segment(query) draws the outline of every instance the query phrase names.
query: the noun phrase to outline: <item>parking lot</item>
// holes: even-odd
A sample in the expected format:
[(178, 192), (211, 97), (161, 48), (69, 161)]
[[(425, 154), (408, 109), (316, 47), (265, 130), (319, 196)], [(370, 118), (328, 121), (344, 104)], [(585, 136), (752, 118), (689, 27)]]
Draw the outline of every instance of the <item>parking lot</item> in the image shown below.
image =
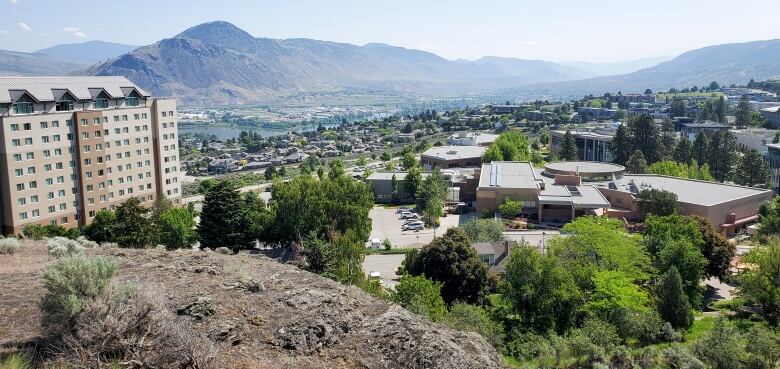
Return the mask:
[(381, 279), (384, 286), (389, 287), (393, 287), (398, 283), (397, 278), (399, 278), (395, 273), (396, 268), (400, 266), (405, 257), (405, 254), (398, 254), (384, 255), (375, 254), (371, 255), (366, 255), (363, 264), (362, 268), (367, 277), (372, 272), (379, 272), (381, 275)]
[[(386, 239), (390, 240), (394, 248), (402, 248), (413, 247), (418, 248), (430, 242), (434, 236), (434, 231), (431, 227), (418, 231), (401, 231), (404, 221), (400, 219), (400, 214), (396, 213), (397, 208), (393, 207), (376, 206), (370, 210), (369, 215), (372, 221), (372, 228), (370, 239), (378, 239), (382, 241)], [(475, 216), (475, 212), (470, 214), (458, 215), (449, 214), (445, 217), (440, 218), (440, 226), (436, 228), (435, 232), (437, 236), (445, 233), (448, 228), (452, 227), (456, 227), (463, 222)]]

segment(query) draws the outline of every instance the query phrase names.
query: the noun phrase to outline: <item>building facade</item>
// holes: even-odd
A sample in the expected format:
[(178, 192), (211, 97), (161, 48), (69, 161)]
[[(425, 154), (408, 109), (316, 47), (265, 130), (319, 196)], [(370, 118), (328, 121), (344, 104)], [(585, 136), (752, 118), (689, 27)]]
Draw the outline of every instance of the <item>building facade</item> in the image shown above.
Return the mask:
[(453, 168), (479, 168), (482, 162), (482, 157), (487, 148), (483, 146), (434, 146), (421, 154), (421, 160), (424, 170), (448, 169)]
[(176, 102), (171, 99), (156, 99), (123, 77), (0, 77), (0, 183), (3, 234), (18, 233), (28, 224), (55, 224), (71, 227), (87, 225), (99, 210), (110, 209), (133, 196), (146, 205), (150, 205), (157, 197), (164, 196), (177, 205), (180, 201), (179, 165)]
[[(615, 135), (586, 131), (571, 131), (576, 143), (578, 160), (586, 161), (607, 162), (611, 162), (615, 159), (612, 150), (612, 141)], [(551, 131), (551, 152), (558, 156), (563, 145), (564, 138), (566, 131)]]

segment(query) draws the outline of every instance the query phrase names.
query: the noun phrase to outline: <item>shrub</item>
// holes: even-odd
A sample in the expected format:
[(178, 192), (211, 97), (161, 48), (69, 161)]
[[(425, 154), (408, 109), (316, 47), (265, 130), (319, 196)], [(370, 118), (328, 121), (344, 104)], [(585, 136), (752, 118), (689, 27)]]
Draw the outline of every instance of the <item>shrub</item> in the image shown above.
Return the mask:
[(97, 242), (93, 241), (90, 240), (83, 236), (81, 236), (76, 239), (76, 241), (81, 247), (86, 248), (96, 248), (99, 246)]
[(63, 237), (54, 237), (46, 240), (46, 246), (49, 254), (55, 257), (71, 256), (73, 255), (82, 254), (84, 248), (80, 242)]
[(114, 242), (103, 242), (99, 244), (100, 249), (101, 248), (118, 248), (119, 246), (119, 244)]
[(212, 357), (213, 347), (198, 335), (191, 332), (185, 321), (179, 320), (166, 308), (165, 299), (166, 293), (150, 286), (127, 286), (123, 288), (110, 288), (96, 298), (87, 303), (74, 322), (73, 329), (62, 337), (63, 355), (60, 359), (66, 363), (75, 367), (104, 367), (100, 364), (115, 361), (131, 361), (134, 367), (159, 368), (202, 368), (207, 367)]
[(39, 224), (28, 224), (22, 228), (22, 233), (25, 238), (29, 238), (35, 240), (42, 240), (45, 236), (45, 230), (43, 226)]
[(41, 302), (42, 317), (42, 325), (45, 330), (53, 333), (71, 328), (73, 321), (82, 310), (87, 302), (98, 297), (108, 285), (116, 269), (114, 262), (108, 259), (99, 257), (86, 257), (82, 255), (64, 257), (49, 265), (44, 269), (41, 276), (43, 285), (47, 291)]
[(431, 320), (436, 320), (444, 315), (446, 311), (445, 304), (440, 292), (442, 284), (434, 282), (422, 276), (403, 276), (390, 297), (392, 300), (413, 313), (424, 316)]
[(0, 237), (0, 254), (6, 254), (10, 255), (14, 254), (19, 250), (20, 244), (17, 239), (12, 237), (4, 238)]
[(20, 353), (12, 353), (6, 356), (0, 356), (0, 369), (33, 369), (32, 361), (29, 355)]
[(671, 346), (663, 351), (663, 356), (668, 368), (691, 369), (705, 369), (705, 364), (697, 358), (684, 346), (677, 344)]
[(23, 236), (35, 240), (40, 240), (44, 238), (55, 237), (65, 237), (71, 239), (75, 239), (79, 234), (78, 228), (66, 228), (60, 225), (52, 224), (44, 226), (37, 224), (29, 224), (24, 227), (22, 231)]
[(502, 325), (492, 320), (487, 312), (484, 308), (478, 306), (460, 303), (456, 303), (451, 306), (449, 311), (443, 319), (444, 324), (456, 330), (476, 332), (486, 339), (493, 346), (500, 351), (503, 346), (504, 331)]
[(386, 238), (383, 242), (383, 246), (385, 250), (391, 250), (392, 248), (392, 244), (390, 240)]
[(522, 361), (530, 361), (542, 357), (552, 356), (554, 353), (554, 348), (550, 341), (543, 336), (535, 333), (520, 333), (515, 331), (511, 333), (512, 338), (507, 343), (506, 350), (507, 354), (516, 359)]
[(512, 200), (508, 198), (505, 198), (502, 204), (499, 205), (499, 211), (503, 217), (514, 217), (522, 211), (522, 203), (519, 201)]

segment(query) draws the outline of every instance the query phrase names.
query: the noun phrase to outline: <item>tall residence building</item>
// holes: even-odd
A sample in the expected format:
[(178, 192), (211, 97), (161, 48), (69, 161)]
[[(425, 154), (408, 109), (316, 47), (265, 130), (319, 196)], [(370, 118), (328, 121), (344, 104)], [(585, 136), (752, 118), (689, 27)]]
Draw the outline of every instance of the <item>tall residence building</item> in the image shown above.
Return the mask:
[(0, 77), (0, 199), (2, 232), (18, 234), (27, 224), (57, 224), (72, 228), (88, 224), (99, 210), (109, 209), (134, 196), (148, 207), (157, 197), (164, 196), (176, 204), (181, 202), (176, 112), (176, 100), (154, 98), (124, 77)]

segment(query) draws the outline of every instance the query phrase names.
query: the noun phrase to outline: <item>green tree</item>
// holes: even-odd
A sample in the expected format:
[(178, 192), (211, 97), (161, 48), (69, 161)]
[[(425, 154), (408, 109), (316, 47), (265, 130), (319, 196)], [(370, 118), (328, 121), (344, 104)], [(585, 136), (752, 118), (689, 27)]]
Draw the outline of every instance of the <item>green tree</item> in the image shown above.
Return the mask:
[(521, 213), (522, 209), (522, 202), (511, 199), (507, 197), (499, 206), (499, 211), (503, 216), (508, 217), (514, 217)]
[(419, 166), (415, 166), (410, 168), (404, 178), (404, 184), (403, 182), (405, 192), (409, 194), (413, 198), (417, 198), (423, 180), (422, 176), (422, 172)]
[(412, 168), (419, 165), (419, 163), (414, 154), (414, 153), (410, 152), (406, 152), (403, 156), (402, 160), (402, 164), (405, 170), (407, 170), (407, 171)]
[(700, 134), (696, 136), (691, 149), (691, 156), (693, 160), (695, 160), (698, 165), (701, 166), (708, 163), (709, 147), (710, 146), (708, 137), (704, 134)]
[(686, 137), (682, 137), (677, 143), (674, 149), (673, 154), (673, 159), (680, 163), (689, 163), (693, 160), (692, 151), (692, 146), (690, 141)]
[(251, 228), (247, 221), (247, 213), (244, 201), (242, 201), (241, 196), (235, 185), (230, 181), (220, 181), (218, 185), (205, 195), (199, 224), (197, 229), (202, 248), (211, 248), (226, 247), (236, 251), (252, 246), (252, 239)]
[(735, 125), (739, 128), (746, 128), (750, 123), (750, 106), (746, 95), (743, 95), (740, 100), (737, 106), (735, 114)]
[(398, 181), (395, 177), (395, 173), (393, 173), (393, 177), (391, 178), (390, 179), (390, 190), (391, 188), (390, 196), (392, 203), (396, 205), (401, 201), (398, 194)]
[(709, 166), (706, 164), (700, 168), (694, 161), (689, 165), (687, 164), (669, 160), (657, 162), (648, 167), (647, 173), (677, 177), (709, 181), (715, 180), (709, 172)]
[(765, 238), (766, 237), (774, 235), (780, 235), (780, 195), (769, 202), (766, 202), (759, 207), (758, 216), (759, 214), (759, 224), (758, 235)]
[(160, 242), (169, 249), (191, 248), (196, 241), (198, 236), (194, 216), (188, 208), (170, 208), (162, 213), (159, 218), (160, 226)]
[(671, 102), (670, 107), (670, 112), (673, 117), (686, 117), (686, 106), (685, 102), (682, 98), (678, 97), (674, 97)]
[(444, 205), (447, 194), (447, 184), (440, 171), (436, 170), (423, 180), (419, 192), (419, 198), (421, 202), (421, 206), (423, 218), (427, 223), (433, 226), (437, 226), (439, 218), (444, 214)]
[(746, 336), (749, 343), (746, 347), (749, 356), (747, 362), (750, 367), (759, 368), (771, 368), (780, 364), (780, 335), (760, 325), (754, 325), (749, 331)]
[(490, 146), (483, 155), (483, 162), (488, 163), (494, 161), (529, 161), (531, 152), (527, 138), (522, 132), (514, 130), (503, 132)]
[(460, 228), (449, 228), (444, 236), (435, 238), (432, 242), (422, 248), (411, 263), (416, 265), (407, 265), (407, 270), (415, 276), (417, 272), (436, 282), (442, 283), (441, 294), (447, 305), (457, 301), (475, 304), (485, 304), (489, 287), (487, 271), (487, 267), (478, 257), (465, 233)]
[(147, 216), (149, 209), (143, 207), (137, 198), (131, 197), (116, 207), (115, 211), (116, 219), (116, 225), (114, 229), (116, 241), (120, 246), (124, 247), (143, 248), (152, 245), (159, 237), (158, 229), (156, 227)]
[(435, 321), (441, 319), (446, 313), (445, 303), (441, 295), (441, 290), (442, 284), (434, 282), (422, 276), (411, 276), (407, 275), (402, 277), (391, 294), (391, 299), (403, 307), (412, 312), (426, 317), (431, 320)]
[(331, 179), (335, 179), (336, 178), (344, 175), (345, 171), (343, 163), (341, 160), (335, 160), (330, 163), (330, 170), (328, 174)]
[(703, 255), (698, 246), (688, 239), (680, 238), (667, 241), (664, 246), (657, 254), (656, 265), (659, 271), (666, 272), (672, 267), (676, 267), (681, 277), (683, 288), (692, 306), (698, 306), (701, 298), (701, 292), (699, 284), (704, 274), (704, 269), (707, 264), (707, 260)]
[(629, 173), (633, 173), (637, 174), (646, 173), (647, 171), (647, 161), (646, 161), (643, 153), (639, 150), (635, 150), (626, 163), (626, 169)]
[(670, 215), (676, 213), (678, 206), (676, 194), (668, 191), (651, 188), (651, 189), (642, 189), (637, 196), (638, 207), (646, 214), (652, 214), (662, 216)]
[(633, 117), (629, 119), (628, 124), (633, 142), (632, 146), (634, 150), (641, 151), (648, 164), (651, 164), (662, 159), (662, 145), (658, 129), (653, 119), (647, 113), (637, 117)]
[(736, 154), (737, 150), (736, 138), (729, 131), (718, 131), (713, 136), (709, 145), (708, 162), (712, 175), (717, 181), (722, 182), (731, 179), (733, 168), (737, 158)]
[(493, 219), (484, 219), (474, 218), (469, 220), (459, 227), (467, 234), (465, 235), (473, 242), (486, 242), (499, 241), (503, 239), (503, 222)]
[(575, 139), (569, 130), (567, 130), (564, 136), (563, 142), (559, 156), (561, 160), (566, 161), (570, 161), (577, 160), (577, 151)]
[(460, 331), (465, 331), (478, 333), (497, 349), (503, 348), (504, 332), (504, 328), (500, 323), (492, 319), (488, 312), (483, 307), (460, 303), (455, 303), (450, 307), (449, 311), (442, 320), (442, 323), (451, 328)]
[(765, 188), (770, 187), (771, 175), (769, 167), (767, 162), (764, 158), (762, 154), (755, 149), (748, 149), (737, 164), (737, 167), (734, 173), (734, 182), (740, 185), (754, 187), (760, 187)]
[(655, 294), (657, 297), (657, 309), (662, 318), (676, 328), (688, 329), (693, 322), (693, 315), (690, 303), (688, 297), (683, 290), (681, 277), (676, 267), (672, 266), (662, 275), (655, 289)]
[(741, 336), (738, 330), (725, 320), (724, 316), (716, 319), (714, 326), (708, 331), (694, 345), (694, 351), (698, 357), (715, 369), (735, 369), (742, 368), (741, 362), (744, 358), (745, 354), (741, 340)]
[(115, 231), (116, 223), (116, 216), (114, 212), (110, 210), (99, 210), (96, 214), (92, 221), (83, 228), (82, 232), (87, 238), (98, 243), (109, 242), (114, 242), (116, 237)]
[(264, 177), (266, 181), (269, 181), (276, 177), (276, 171), (275, 167), (271, 166), (267, 167), (264, 173)]
[(754, 265), (754, 267), (744, 270), (739, 276), (740, 285), (738, 290), (740, 294), (759, 304), (763, 316), (771, 326), (777, 327), (780, 320), (780, 240), (774, 237), (769, 239), (766, 244), (758, 247), (749, 253), (744, 257), (745, 261)]
[(558, 264), (555, 257), (541, 254), (531, 246), (521, 245), (512, 249), (506, 267), (505, 273), (500, 285), (501, 298), (509, 304), (512, 313), (519, 319), (521, 326), (543, 333), (553, 330), (563, 332), (574, 325), (576, 312), (582, 301), (582, 294), (570, 273)]
[(621, 165), (626, 165), (631, 155), (634, 151), (632, 145), (633, 145), (629, 130), (626, 124), (622, 124), (618, 126), (615, 136), (614, 135), (613, 142), (612, 148), (614, 157), (614, 162)]
[(595, 287), (583, 309), (591, 315), (606, 321), (613, 319), (613, 315), (619, 312), (626, 311), (637, 313), (644, 313), (649, 311), (649, 299), (647, 293), (634, 283), (635, 278), (621, 271), (602, 270), (596, 273), (593, 279)]
[(730, 264), (736, 253), (736, 246), (730, 242), (720, 233), (716, 232), (710, 221), (706, 218), (698, 216), (689, 217), (697, 222), (702, 237), (701, 250), (703, 255), (708, 261), (705, 271), (705, 275), (711, 277), (716, 277), (723, 279), (729, 275)]
[(305, 238), (303, 242), (304, 252), (306, 264), (306, 270), (329, 278), (335, 278), (334, 271), (334, 267), (336, 262), (335, 251), (332, 246), (325, 240), (319, 237), (316, 233), (312, 233)]

